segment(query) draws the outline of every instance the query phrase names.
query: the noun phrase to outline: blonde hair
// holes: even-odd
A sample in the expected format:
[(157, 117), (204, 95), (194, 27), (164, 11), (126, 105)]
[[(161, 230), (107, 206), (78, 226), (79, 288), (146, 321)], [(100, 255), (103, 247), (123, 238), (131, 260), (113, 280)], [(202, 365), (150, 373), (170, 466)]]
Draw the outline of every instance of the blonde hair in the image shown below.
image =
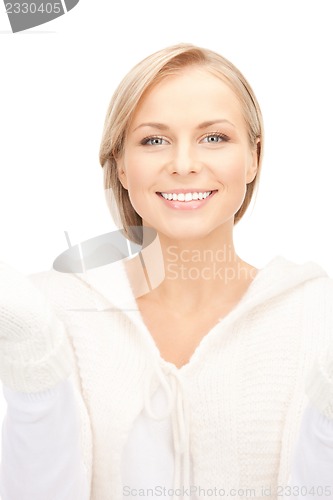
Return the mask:
[(141, 237), (135, 227), (142, 226), (142, 218), (134, 209), (129, 199), (128, 192), (122, 185), (118, 177), (117, 162), (123, 151), (127, 131), (141, 98), (149, 90), (167, 76), (177, 74), (187, 67), (192, 66), (199, 66), (221, 79), (230, 86), (237, 96), (242, 106), (244, 118), (247, 125), (249, 141), (252, 147), (257, 149), (258, 169), (256, 176), (251, 183), (247, 184), (247, 191), (242, 205), (234, 216), (234, 225), (241, 219), (250, 203), (254, 192), (258, 185), (261, 168), (263, 142), (263, 122), (259, 105), (251, 87), (239, 70), (229, 61), (214, 51), (189, 44), (182, 43), (165, 48), (152, 54), (133, 67), (131, 71), (123, 78), (113, 95), (106, 114), (99, 155), (100, 163), (104, 170), (104, 186), (107, 202), (116, 223), (119, 227), (123, 226), (126, 236), (136, 243), (142, 244)]

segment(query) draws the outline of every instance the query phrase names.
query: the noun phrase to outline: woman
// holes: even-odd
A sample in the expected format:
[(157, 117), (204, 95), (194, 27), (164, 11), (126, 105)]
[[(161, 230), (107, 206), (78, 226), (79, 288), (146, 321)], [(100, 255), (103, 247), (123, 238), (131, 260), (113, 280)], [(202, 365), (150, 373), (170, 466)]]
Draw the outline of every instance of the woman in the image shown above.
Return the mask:
[[(77, 268), (72, 248), (61, 258), (54, 270), (29, 277), (42, 294), (3, 265), (2, 332), (2, 378), (9, 411), (3, 430), (3, 500), (21, 498), (86, 498), (101, 500), (138, 497), (197, 498), (208, 496), (264, 499), (291, 495), (287, 487), (313, 475), (309, 482), (331, 480), (319, 475), (330, 450), (326, 442), (306, 448), (316, 455), (319, 470), (314, 471), (300, 453), (292, 459), (298, 443), (308, 446), (306, 433), (297, 441), (308, 400), (305, 390), (308, 377), (313, 381), (314, 363), (332, 342), (332, 281), (319, 266), (311, 262), (299, 265), (277, 256), (259, 270), (236, 254), (232, 231), (247, 209), (259, 180), (263, 139), (262, 120), (259, 105), (247, 81), (231, 63), (214, 52), (184, 43), (156, 52), (134, 67), (120, 84), (113, 97), (106, 118), (100, 154), (108, 203), (129, 241), (143, 248), (129, 259), (121, 241), (110, 254), (105, 241), (96, 239), (94, 254), (89, 256), (87, 244), (79, 248), (82, 266)], [(321, 416), (332, 433), (331, 420), (318, 410), (313, 412), (314, 428)], [(319, 386), (312, 392), (314, 401), (324, 405)], [(22, 460), (29, 460), (30, 470), (27, 477), (22, 470)], [(43, 464), (47, 456), (54, 465)], [(25, 478), (18, 484), (12, 476)], [(19, 318), (23, 326), (17, 335)]]

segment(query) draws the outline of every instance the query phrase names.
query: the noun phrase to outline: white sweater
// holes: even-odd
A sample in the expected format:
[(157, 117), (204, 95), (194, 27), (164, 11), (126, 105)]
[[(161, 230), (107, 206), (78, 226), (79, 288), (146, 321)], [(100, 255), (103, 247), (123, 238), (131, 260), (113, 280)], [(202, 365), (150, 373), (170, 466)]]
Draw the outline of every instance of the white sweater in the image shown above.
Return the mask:
[[(72, 381), (66, 379), (53, 389), (39, 393), (33, 400), (23, 393), (4, 387), (4, 393), (9, 409), (3, 428), (3, 438), (2, 455), (5, 466), (0, 491), (2, 500), (89, 500), (89, 486), (80, 454), (78, 436), (78, 412), (74, 404)], [(158, 499), (162, 496), (167, 499), (172, 498), (174, 466), (172, 443), (171, 423), (169, 418), (154, 422), (143, 410), (134, 423), (123, 453), (122, 468), (123, 500), (133, 500), (139, 497)], [(306, 409), (302, 418), (301, 429), (294, 454), (289, 484), (284, 491), (284, 499), (297, 498), (300, 491), (302, 500), (312, 500), (325, 495), (326, 500), (333, 500), (333, 420), (323, 415), (310, 404)], [(166, 411), (163, 391), (158, 388), (153, 399), (156, 410), (161, 414)], [(203, 495), (192, 481), (191, 488), (185, 498), (192, 500), (199, 500)], [(154, 497), (148, 490), (155, 492)]]
[(293, 453), (303, 414), (308, 401), (305, 391), (305, 383), (318, 353), (323, 352), (332, 338), (333, 315), (332, 311), (333, 285), (320, 267), (312, 263), (299, 266), (277, 257), (261, 270), (238, 305), (205, 336), (188, 364), (178, 370), (170, 363), (163, 361), (141, 318), (122, 266), (112, 266), (113, 283), (117, 283), (112, 297), (113, 311), (107, 310), (110, 305), (110, 280), (105, 283), (105, 268), (94, 283), (94, 289), (105, 292), (108, 285), (108, 300), (93, 291), (79, 276), (48, 271), (31, 277), (48, 297), (65, 325), (76, 361), (73, 379), (81, 423), (80, 442), (91, 500), (121, 499), (123, 494), (121, 472), (122, 459), (135, 421), (143, 408), (149, 410), (152, 396), (157, 388), (164, 388), (171, 402), (174, 394), (176, 404), (171, 410), (173, 436), (175, 440), (175, 484), (186, 486), (192, 459), (195, 484), (206, 490), (216, 487), (226, 489), (250, 488), (256, 491), (254, 498), (268, 498), (262, 488), (270, 488), (272, 498), (277, 498), (277, 488), (287, 485), (290, 474)]

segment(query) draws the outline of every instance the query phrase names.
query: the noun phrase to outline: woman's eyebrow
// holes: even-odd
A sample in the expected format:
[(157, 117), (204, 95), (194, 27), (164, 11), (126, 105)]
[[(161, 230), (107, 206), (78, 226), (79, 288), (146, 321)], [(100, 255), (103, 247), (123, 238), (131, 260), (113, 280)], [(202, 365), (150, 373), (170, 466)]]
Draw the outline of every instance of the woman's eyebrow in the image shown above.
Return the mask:
[[(227, 123), (233, 127), (235, 127), (235, 125), (228, 120), (226, 119), (214, 119), (216, 120), (211, 120), (200, 123), (197, 127), (197, 129), (203, 129), (215, 124), (222, 123)], [(169, 126), (165, 124), (157, 122), (147, 122), (139, 125), (133, 130), (133, 132), (142, 127), (149, 127), (156, 128), (162, 130), (169, 130)]]

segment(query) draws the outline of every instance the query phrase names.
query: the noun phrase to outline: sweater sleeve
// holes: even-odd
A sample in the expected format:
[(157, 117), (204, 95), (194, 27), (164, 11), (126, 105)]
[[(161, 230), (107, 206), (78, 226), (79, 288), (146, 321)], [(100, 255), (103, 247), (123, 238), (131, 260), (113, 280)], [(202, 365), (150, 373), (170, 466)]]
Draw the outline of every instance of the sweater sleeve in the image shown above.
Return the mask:
[(71, 374), (75, 363), (65, 324), (57, 315), (52, 305), (45, 294), (32, 283), (29, 277), (1, 261), (0, 263), (0, 378), (5, 386), (15, 391), (26, 392), (40, 392), (51, 388)]
[(79, 438), (79, 414), (75, 401), (72, 383), (69, 377), (50, 389), (41, 392), (29, 393), (17, 392), (3, 385), (3, 393), (8, 405), (2, 428), (2, 450), (0, 470), (0, 492), (2, 500), (89, 500), (89, 488), (84, 466), (80, 451)]
[(333, 343), (333, 339), (328, 348), (320, 352), (316, 359), (308, 376), (306, 383), (306, 393), (312, 405), (320, 411), (322, 415), (326, 416), (328, 419), (333, 420)]

